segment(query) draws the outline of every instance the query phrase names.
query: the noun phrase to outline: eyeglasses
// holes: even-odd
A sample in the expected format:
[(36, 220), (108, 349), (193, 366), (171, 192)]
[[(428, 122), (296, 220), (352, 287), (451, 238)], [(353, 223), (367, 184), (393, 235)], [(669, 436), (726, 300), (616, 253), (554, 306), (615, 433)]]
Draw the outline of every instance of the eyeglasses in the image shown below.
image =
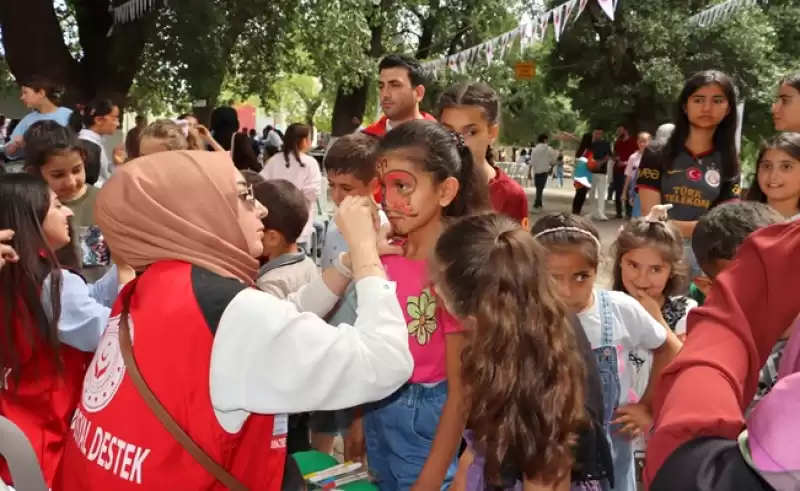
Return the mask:
[(251, 209), (255, 209), (256, 201), (254, 194), (253, 186), (248, 184), (243, 191), (238, 192), (238, 197), (248, 205)]

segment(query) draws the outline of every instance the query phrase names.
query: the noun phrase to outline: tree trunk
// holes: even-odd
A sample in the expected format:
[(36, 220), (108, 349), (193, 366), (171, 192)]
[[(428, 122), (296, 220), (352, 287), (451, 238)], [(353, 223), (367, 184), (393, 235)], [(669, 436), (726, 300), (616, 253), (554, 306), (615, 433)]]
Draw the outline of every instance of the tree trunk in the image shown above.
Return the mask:
[[(334, 104), (332, 118), (332, 137), (338, 137), (351, 133), (357, 129), (359, 125), (355, 120), (363, 121), (370, 84), (372, 83), (372, 77), (367, 77), (359, 86), (352, 88), (340, 86), (338, 87)], [(374, 11), (370, 23), (371, 36), (367, 55), (374, 59), (378, 59), (384, 52), (382, 40), (384, 25), (379, 12), (387, 10), (393, 6), (395, 0), (381, 0), (380, 6)]]
[(63, 104), (85, 103), (96, 97), (106, 97), (123, 106), (138, 67), (145, 40), (152, 22), (152, 15), (122, 26), (114, 26), (107, 0), (75, 0), (74, 5), (83, 57), (80, 61), (74, 59), (64, 41), (63, 34), (56, 15), (52, 0), (26, 0), (24, 9), (16, 2), (0, 1), (0, 24), (3, 34), (3, 43), (9, 68), (17, 80), (23, 81), (34, 76), (44, 77), (66, 88)]
[(343, 87), (338, 88), (333, 108), (332, 123), (332, 136), (339, 137), (351, 133), (357, 129), (358, 125), (353, 119), (361, 121), (364, 115), (371, 79), (366, 79), (361, 86), (348, 91)]

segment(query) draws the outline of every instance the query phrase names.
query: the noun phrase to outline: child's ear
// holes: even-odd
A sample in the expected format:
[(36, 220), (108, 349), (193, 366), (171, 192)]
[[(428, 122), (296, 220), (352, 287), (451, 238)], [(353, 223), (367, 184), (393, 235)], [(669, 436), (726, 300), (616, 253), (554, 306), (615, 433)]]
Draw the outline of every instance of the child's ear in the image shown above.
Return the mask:
[(377, 176), (371, 179), (367, 184), (369, 190), (372, 195), (374, 195), (380, 188), (380, 184), (378, 179)]
[(449, 177), (438, 186), (438, 195), (440, 207), (444, 208), (451, 204), (455, 199), (459, 191), (460, 187), (459, 181), (454, 177)]
[(490, 145), (494, 143), (498, 136), (499, 132), (499, 126), (496, 122), (495, 124), (490, 124), (489, 129)]

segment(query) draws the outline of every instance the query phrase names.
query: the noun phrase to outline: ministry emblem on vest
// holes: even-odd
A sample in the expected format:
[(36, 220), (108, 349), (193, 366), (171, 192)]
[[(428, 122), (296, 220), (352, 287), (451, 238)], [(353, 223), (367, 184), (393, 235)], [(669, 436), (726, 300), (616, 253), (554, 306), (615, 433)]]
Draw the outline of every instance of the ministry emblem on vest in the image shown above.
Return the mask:
[[(113, 398), (120, 386), (125, 374), (125, 366), (119, 343), (119, 328), (120, 314), (109, 319), (109, 323), (86, 374), (83, 386), (82, 401), (85, 411), (92, 413), (97, 412), (105, 408)], [(129, 317), (129, 325), (132, 339), (133, 337), (133, 323)]]

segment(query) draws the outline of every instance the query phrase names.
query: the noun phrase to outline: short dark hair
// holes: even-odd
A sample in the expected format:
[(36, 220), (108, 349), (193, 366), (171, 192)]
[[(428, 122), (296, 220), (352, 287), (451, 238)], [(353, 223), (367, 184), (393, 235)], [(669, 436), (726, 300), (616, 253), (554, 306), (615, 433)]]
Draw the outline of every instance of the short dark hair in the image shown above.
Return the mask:
[(301, 191), (291, 182), (283, 179), (268, 180), (258, 184), (253, 187), (255, 198), (268, 209), (268, 215), (262, 220), (265, 230), (274, 230), (281, 234), (289, 245), (295, 243), (302, 233), (309, 219), (309, 206)]
[(390, 54), (383, 58), (379, 64), (379, 71), (394, 68), (402, 68), (407, 71), (412, 87), (416, 87), (424, 84), (425, 80), (424, 71), (418, 60), (411, 56), (403, 54)]
[(56, 83), (44, 77), (35, 75), (22, 80), (18, 83), (22, 87), (27, 87), (36, 91), (41, 91), (45, 92), (45, 95), (53, 104), (58, 105), (60, 104), (60, 99), (65, 89), (62, 85)]
[(258, 173), (254, 171), (249, 169), (245, 169), (240, 171), (245, 180), (249, 185), (254, 186), (266, 182), (265, 178)]
[(537, 138), (537, 142), (539, 143), (543, 143), (547, 142), (549, 138), (547, 134), (540, 134)]
[(27, 129), (23, 136), (24, 140), (26, 155), (25, 161), (27, 166), (38, 174), (50, 158), (74, 152), (79, 153), (84, 161), (86, 157), (86, 153), (75, 132), (71, 129), (51, 120), (42, 120), (34, 123)]
[(376, 175), (376, 167), (375, 162), (379, 139), (362, 132), (357, 132), (342, 137), (336, 140), (326, 153), (324, 160), (324, 167), (327, 174), (351, 174), (365, 184), (370, 182)]
[(730, 260), (734, 258), (738, 249), (751, 233), (763, 227), (783, 222), (785, 218), (768, 205), (762, 203), (750, 201), (743, 201), (724, 204), (715, 207), (697, 221), (692, 237), (692, 249), (700, 267), (708, 265), (717, 260)]

